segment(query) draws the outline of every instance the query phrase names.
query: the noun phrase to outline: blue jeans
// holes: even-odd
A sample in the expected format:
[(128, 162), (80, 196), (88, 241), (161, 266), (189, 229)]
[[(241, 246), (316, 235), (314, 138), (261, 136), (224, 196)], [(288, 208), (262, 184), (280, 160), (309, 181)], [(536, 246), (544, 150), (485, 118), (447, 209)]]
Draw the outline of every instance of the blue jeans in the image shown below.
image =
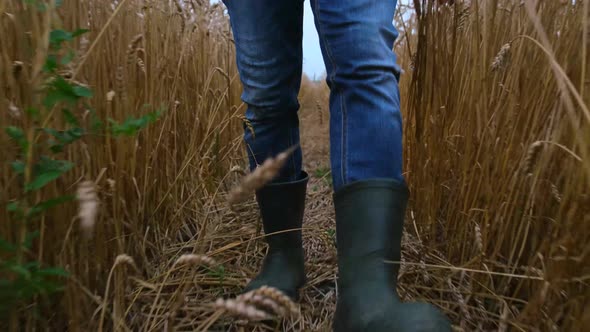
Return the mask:
[[(394, 179), (404, 183), (402, 172), (402, 124), (398, 83), (400, 72), (393, 49), (398, 33), (392, 24), (397, 0), (310, 0), (327, 74), (327, 83), (330, 89), (330, 155), (334, 191), (353, 181), (375, 178)], [(242, 99), (247, 105), (246, 116), (254, 131), (245, 126), (244, 133), (251, 169), (262, 163), (265, 159), (299, 143), (298, 96), (302, 72), (302, 46), (303, 0), (224, 0), (229, 14), (236, 47), (236, 59), (243, 90)], [(302, 169), (302, 152), (299, 147), (273, 182), (286, 182), (298, 180)]]

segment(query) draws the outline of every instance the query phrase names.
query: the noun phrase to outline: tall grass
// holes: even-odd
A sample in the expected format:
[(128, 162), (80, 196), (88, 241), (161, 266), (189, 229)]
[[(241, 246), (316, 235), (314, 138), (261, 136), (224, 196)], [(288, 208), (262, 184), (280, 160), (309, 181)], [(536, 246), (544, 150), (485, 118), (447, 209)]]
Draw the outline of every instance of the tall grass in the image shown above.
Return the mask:
[(590, 225), (590, 138), (588, 52), (588, 1), (500, 1), (456, 1), (449, 5), (441, 5), (436, 1), (416, 1), (418, 27), (398, 44), (402, 65), (408, 72), (401, 81), (405, 126), (406, 170), (412, 193), (412, 206), (407, 228), (423, 245), (424, 254), (437, 258), (425, 270), (434, 277), (427, 286), (438, 297), (432, 300), (446, 308), (450, 316), (466, 330), (480, 329), (549, 330), (582, 331), (590, 319), (587, 308), (590, 295), (588, 286)]
[[(19, 189), (20, 178), (12, 170), (9, 162), (20, 158), (14, 141), (4, 134), (0, 135), (0, 220), (1, 243), (18, 244), (24, 227), (28, 235), (38, 233), (31, 246), (18, 261), (23, 264), (36, 261), (45, 267), (62, 267), (69, 273), (64, 290), (49, 297), (50, 303), (45, 303), (41, 293), (26, 301), (16, 301), (0, 325), (4, 331), (8, 321), (12, 331), (33, 329), (38, 325), (54, 330), (96, 330), (101, 311), (107, 316), (105, 329), (126, 316), (125, 277), (137, 274), (121, 265), (115, 269), (113, 285), (105, 292), (109, 272), (117, 257), (133, 257), (141, 275), (154, 273), (154, 261), (162, 252), (162, 246), (173, 239), (207, 233), (206, 216), (200, 214), (212, 193), (224, 189), (222, 180), (232, 166), (241, 163), (241, 131), (239, 87), (234, 61), (234, 50), (226, 18), (221, 7), (198, 1), (62, 1), (27, 1), (11, 0), (0, 2), (0, 123), (2, 127), (15, 126), (37, 138), (37, 142), (49, 142), (50, 137), (35, 130), (42, 127), (64, 131), (68, 124), (57, 106), (53, 112), (43, 110), (40, 122), (34, 122), (25, 110), (41, 105), (40, 91), (48, 78), (41, 69), (49, 54), (48, 41), (52, 31), (91, 30), (70, 43), (76, 57), (56, 75), (93, 91), (87, 103), (77, 102), (71, 111), (87, 134), (56, 155), (76, 165), (61, 177), (27, 198), (32, 204), (65, 194), (75, 195), (78, 184), (87, 181), (96, 192), (99, 206), (90, 237), (85, 237), (79, 221), (76, 201), (65, 203), (48, 211), (38, 221), (21, 226), (7, 210), (7, 204), (24, 196)], [(112, 129), (93, 134), (90, 126), (101, 122), (106, 126), (119, 124), (122, 131), (130, 130), (153, 109), (164, 111), (158, 119), (133, 136), (115, 135)], [(1, 270), (2, 282), (17, 280), (17, 272)], [(3, 262), (14, 258), (12, 253), (0, 252)], [(41, 156), (31, 151), (30, 160), (35, 161)]]

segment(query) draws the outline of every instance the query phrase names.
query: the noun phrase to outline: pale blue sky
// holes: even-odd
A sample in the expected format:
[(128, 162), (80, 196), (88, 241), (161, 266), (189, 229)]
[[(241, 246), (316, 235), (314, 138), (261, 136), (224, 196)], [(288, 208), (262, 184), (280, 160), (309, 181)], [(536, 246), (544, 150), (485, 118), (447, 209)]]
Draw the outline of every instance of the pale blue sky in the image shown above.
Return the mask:
[[(313, 13), (309, 1), (304, 1), (304, 16), (303, 39), (303, 70), (310, 78), (319, 77), (325, 72), (325, 67), (322, 56), (317, 32), (314, 23)], [(407, 0), (398, 0), (398, 2), (407, 5), (411, 1)], [(279, 1), (287, 1), (285, 0), (276, 0)]]
[(314, 76), (319, 77), (325, 72), (325, 67), (320, 49), (318, 35), (314, 23), (313, 15), (310, 4), (307, 0), (304, 4), (304, 14), (303, 37), (303, 70), (312, 80)]

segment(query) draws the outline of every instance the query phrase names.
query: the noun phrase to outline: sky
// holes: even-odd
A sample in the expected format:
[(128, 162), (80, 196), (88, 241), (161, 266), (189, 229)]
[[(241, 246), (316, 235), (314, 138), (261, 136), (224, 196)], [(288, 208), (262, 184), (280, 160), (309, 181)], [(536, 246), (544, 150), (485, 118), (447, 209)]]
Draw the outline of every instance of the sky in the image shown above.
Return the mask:
[[(313, 13), (309, 1), (304, 1), (304, 8), (303, 43), (303, 71), (309, 78), (320, 77), (325, 71), (325, 67), (322, 56), (317, 32), (314, 24)], [(410, 1), (408, 0), (398, 0), (398, 3), (402, 3), (407, 5)], [(286, 1), (284, 0), (276, 0), (279, 1)]]
[(317, 32), (314, 23), (313, 14), (308, 1), (304, 2), (304, 12), (303, 37), (303, 71), (309, 78), (320, 77), (325, 71), (325, 67), (322, 56)]

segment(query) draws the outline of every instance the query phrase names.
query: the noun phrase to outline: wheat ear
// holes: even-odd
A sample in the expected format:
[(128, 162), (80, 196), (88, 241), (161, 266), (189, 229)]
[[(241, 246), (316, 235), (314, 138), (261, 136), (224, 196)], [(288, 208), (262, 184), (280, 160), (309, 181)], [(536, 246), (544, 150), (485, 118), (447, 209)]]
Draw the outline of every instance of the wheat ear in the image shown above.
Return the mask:
[(264, 163), (258, 167), (252, 172), (244, 177), (242, 182), (230, 192), (228, 200), (231, 206), (246, 200), (250, 194), (261, 188), (275, 177), (280, 171), (290, 156), (298, 146), (294, 146), (278, 154), (275, 158), (271, 157), (264, 161)]
[(216, 308), (247, 319), (252, 321), (269, 319), (270, 317), (266, 312), (255, 307), (255, 306), (242, 301), (235, 300), (229, 299), (225, 300), (220, 298), (216, 300), (215, 306)]
[(86, 238), (90, 238), (92, 236), (95, 226), (99, 203), (95, 188), (93, 181), (84, 181), (78, 186), (77, 195), (77, 199), (79, 202), (79, 208), (78, 217), (80, 221), (80, 228), (83, 234)]

